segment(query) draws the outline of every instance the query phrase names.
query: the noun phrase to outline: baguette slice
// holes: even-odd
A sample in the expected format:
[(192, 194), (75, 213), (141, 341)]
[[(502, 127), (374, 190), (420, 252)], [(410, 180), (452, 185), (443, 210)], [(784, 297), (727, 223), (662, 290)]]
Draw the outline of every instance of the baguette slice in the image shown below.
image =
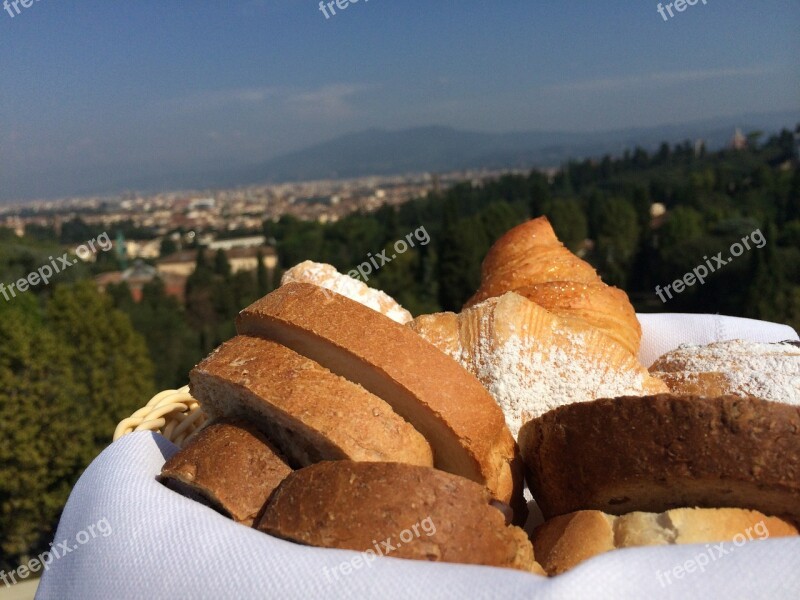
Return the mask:
[(323, 462), (298, 471), (284, 482), (275, 493), (257, 527), (268, 534), (299, 543), (319, 547), (347, 549), (364, 552), (366, 556), (386, 556), (410, 559), (487, 565), (543, 573), (535, 561), (530, 541), (523, 530), (515, 526), (508, 526), (503, 512), (492, 506), (492, 497), (486, 488), (466, 479), (434, 469), (389, 463)]
[(535, 530), (532, 538), (537, 559), (550, 576), (557, 575), (596, 555), (616, 549), (645, 546), (680, 544), (696, 544), (732, 541), (738, 546), (746, 541), (798, 535), (797, 528), (783, 520), (753, 510), (722, 508), (717, 509), (679, 508), (660, 513), (633, 512), (622, 516), (616, 516), (593, 510), (580, 511), (556, 517), (546, 522)]
[(321, 460), (392, 461), (431, 466), (433, 461), (430, 445), (415, 429), (395, 413), (388, 404), (359, 386), (336, 375), (312, 361), (272, 341), (253, 337), (238, 336), (224, 344), (196, 367), (190, 374), (191, 392), (209, 415), (245, 418), (253, 422), (279, 446), (296, 466), (305, 466)]
[(560, 407), (524, 425), (520, 435), (520, 446), (528, 471), (530, 489), (546, 519), (579, 510), (594, 509), (618, 515), (636, 511), (659, 512), (685, 506), (746, 508), (781, 517), (798, 525), (800, 518), (800, 407), (756, 399), (729, 396), (712, 398), (664, 395), (605, 399)]
[(502, 412), (480, 383), (454, 360), (445, 355), (408, 328), (348, 298), (309, 284), (289, 283), (242, 311), (236, 320), (239, 334), (262, 336), (284, 345), (363, 387), (388, 402), (396, 412), (411, 423), (431, 443), (436, 467), (486, 485), (498, 500), (516, 504), (514, 497), (521, 498), (522, 480), (514, 441), (505, 425)]
[(252, 526), (272, 492), (292, 471), (282, 456), (252, 424), (236, 420), (219, 420), (208, 425), (194, 436), (185, 447), (167, 461), (163, 467), (159, 480), (171, 489), (191, 499), (198, 501), (244, 525)]

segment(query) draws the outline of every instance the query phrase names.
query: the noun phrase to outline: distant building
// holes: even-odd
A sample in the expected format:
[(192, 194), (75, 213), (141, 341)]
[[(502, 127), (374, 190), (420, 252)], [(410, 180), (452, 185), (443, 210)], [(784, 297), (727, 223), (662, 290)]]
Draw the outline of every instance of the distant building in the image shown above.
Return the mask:
[(694, 144), (694, 153), (695, 157), (699, 157), (703, 155), (705, 151), (705, 140), (701, 139), (697, 139)]
[(216, 205), (216, 200), (213, 198), (202, 198), (191, 200), (188, 207), (190, 211), (205, 210), (213, 210)]
[[(257, 256), (260, 250), (266, 268), (271, 271), (277, 266), (277, 256), (274, 249), (270, 247), (262, 246), (260, 247), (235, 248), (225, 251), (232, 273), (242, 271), (255, 271), (258, 266)], [(159, 275), (177, 275), (186, 278), (194, 272), (197, 258), (197, 250), (186, 250), (170, 255), (156, 262)], [(208, 248), (204, 250), (207, 263), (212, 265), (216, 251)]]
[(125, 242), (125, 250), (128, 258), (133, 258), (154, 259), (158, 258), (160, 254), (161, 238), (157, 238), (157, 239), (145, 241), (127, 240)]
[(746, 137), (739, 128), (736, 128), (734, 135), (730, 143), (730, 148), (737, 151), (747, 149), (747, 139)]
[(105, 291), (108, 285), (126, 283), (135, 302), (140, 302), (142, 298), (142, 292), (145, 285), (159, 277), (163, 282), (166, 294), (177, 298), (183, 302), (186, 278), (173, 274), (159, 274), (156, 268), (138, 259), (130, 268), (120, 271), (103, 273), (95, 277), (95, 282), (101, 291)]
[(238, 248), (256, 248), (264, 246), (266, 243), (266, 236), (252, 236), (250, 237), (221, 240), (217, 240), (212, 242), (207, 245), (210, 250), (217, 250), (221, 249), (226, 251)]

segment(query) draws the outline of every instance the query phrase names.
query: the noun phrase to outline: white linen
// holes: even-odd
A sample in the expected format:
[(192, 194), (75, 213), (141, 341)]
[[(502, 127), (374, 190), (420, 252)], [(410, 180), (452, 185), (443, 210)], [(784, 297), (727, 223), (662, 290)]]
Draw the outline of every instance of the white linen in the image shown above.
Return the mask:
[[(763, 540), (737, 546), (730, 542), (715, 550), (709, 545), (638, 548), (603, 554), (552, 580), (512, 570), (381, 558), (346, 575), (331, 571), (357, 553), (298, 546), (235, 524), (207, 508), (169, 491), (154, 480), (164, 462), (177, 448), (158, 434), (142, 433), (131, 434), (112, 445), (93, 462), (72, 491), (54, 541), (77, 549), (49, 563), (35, 598), (92, 600), (167, 599), (335, 598), (339, 599), (374, 598), (516, 598), (532, 600), (587, 598), (611, 599), (762, 598), (795, 600), (800, 597), (800, 538)], [(778, 341), (799, 338), (792, 328), (761, 322), (708, 315), (640, 315), (645, 336), (641, 357), (646, 365), (683, 342), (705, 343), (722, 339), (740, 338), (756, 341)], [(678, 579), (673, 570), (680, 566), (689, 567)]]

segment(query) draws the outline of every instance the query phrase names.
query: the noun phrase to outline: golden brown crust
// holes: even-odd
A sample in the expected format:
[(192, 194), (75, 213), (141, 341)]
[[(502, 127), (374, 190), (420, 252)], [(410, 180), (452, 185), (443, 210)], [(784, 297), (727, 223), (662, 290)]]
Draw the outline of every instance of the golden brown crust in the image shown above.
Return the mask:
[(636, 511), (659, 512), (682, 506), (750, 508), (798, 523), (800, 516), (800, 408), (757, 399), (732, 397), (706, 398), (659, 395), (655, 396), (606, 399), (560, 407), (526, 424), (520, 433), (520, 444), (532, 492), (546, 518), (583, 509), (595, 509), (614, 514)]
[(531, 537), (538, 562), (550, 576), (558, 575), (595, 556), (615, 549), (613, 531), (610, 518), (600, 511), (580, 511), (555, 517), (547, 521), (535, 530)]
[(517, 226), (507, 232), (490, 249), (482, 264), (482, 278), (480, 290), (465, 305), (470, 306), (492, 297), (530, 285), (555, 281), (568, 281), (584, 283), (594, 283), (600, 280), (594, 268), (569, 251), (557, 238), (547, 217), (539, 217)]
[(751, 540), (799, 535), (797, 528), (785, 521), (753, 510), (724, 508), (716, 509), (680, 508), (661, 513), (634, 512), (619, 517), (594, 510), (579, 511), (556, 517), (546, 522), (535, 530), (532, 539), (537, 559), (550, 576), (557, 575), (596, 555), (615, 549), (644, 546), (678, 544), (696, 544), (732, 541), (738, 544)]
[(274, 490), (292, 471), (279, 452), (252, 424), (238, 420), (220, 420), (210, 424), (193, 436), (186, 446), (166, 462), (162, 469), (159, 480), (176, 491), (205, 504), (243, 524), (251, 526)]
[[(272, 535), (307, 545), (346, 549), (400, 558), (497, 566), (531, 571), (535, 569), (533, 551), (526, 534), (516, 526), (507, 526), (502, 512), (491, 506), (492, 497), (484, 487), (466, 479), (433, 469), (399, 464), (338, 462), (318, 464), (296, 472), (274, 494), (257, 528)], [(393, 549), (383, 545), (385, 540)]]
[(521, 494), (522, 481), (515, 479), (511, 464), (516, 454), (515, 443), (505, 424), (502, 412), (480, 383), (457, 363), (409, 329), (347, 298), (312, 285), (293, 283), (283, 286), (241, 312), (237, 320), (237, 328), (240, 333), (265, 337), (285, 345), (365, 388), (386, 401), (428, 439), (433, 449), (435, 467), (486, 485), (498, 499), (508, 503), (514, 494)]
[(595, 327), (622, 345), (635, 357), (638, 353), (642, 332), (637, 316), (625, 293), (621, 290), (602, 283), (580, 283), (564, 281), (555, 281), (522, 287), (514, 291), (559, 316), (578, 318)]
[(393, 411), (389, 405), (360, 386), (334, 374), (312, 361), (272, 341), (248, 336), (238, 336), (224, 344), (194, 369), (190, 375), (192, 393), (211, 416), (243, 416), (258, 424), (299, 467), (320, 460), (391, 461), (432, 466), (432, 450), (424, 437)]
[(641, 340), (641, 327), (627, 295), (622, 290), (605, 285), (591, 266), (568, 250), (559, 240), (546, 217), (539, 217), (511, 229), (492, 246), (483, 263), (481, 285), (476, 294), (466, 302), (465, 308), (512, 291), (524, 296), (558, 315), (579, 318), (604, 332), (617, 341), (633, 355), (637, 356)]

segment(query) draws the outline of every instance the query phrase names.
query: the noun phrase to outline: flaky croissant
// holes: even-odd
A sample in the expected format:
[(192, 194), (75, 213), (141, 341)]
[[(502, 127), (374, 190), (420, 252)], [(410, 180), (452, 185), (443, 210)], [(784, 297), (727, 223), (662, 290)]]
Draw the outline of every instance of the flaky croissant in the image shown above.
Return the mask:
[(482, 264), (482, 281), (478, 292), (465, 303), (465, 308), (512, 291), (525, 297), (557, 315), (581, 319), (611, 337), (636, 356), (641, 342), (641, 328), (632, 305), (624, 291), (604, 284), (593, 267), (568, 250), (558, 239), (547, 217), (540, 217), (511, 229), (493, 245)]
[(507, 293), (466, 309), (459, 314), (447, 313), (420, 316), (410, 323), (410, 327), (435, 346), (458, 361), (479, 379), (503, 409), (507, 424), (515, 437), (525, 422), (559, 406), (601, 398), (629, 395), (648, 395), (668, 392), (666, 385), (647, 371), (626, 348), (599, 329), (581, 319), (556, 314), (515, 293)]

